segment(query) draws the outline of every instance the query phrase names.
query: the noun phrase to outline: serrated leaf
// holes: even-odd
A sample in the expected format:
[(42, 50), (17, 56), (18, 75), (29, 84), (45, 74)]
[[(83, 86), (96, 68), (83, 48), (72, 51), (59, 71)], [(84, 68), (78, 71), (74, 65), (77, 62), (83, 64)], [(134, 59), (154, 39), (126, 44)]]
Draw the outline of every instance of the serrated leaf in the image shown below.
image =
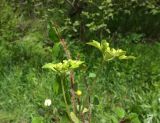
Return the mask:
[(102, 40), (101, 43), (101, 49), (102, 53), (106, 52), (108, 49), (110, 51), (109, 43), (105, 40)]
[(101, 49), (100, 43), (94, 40), (92, 42), (88, 42), (87, 44), (95, 47), (99, 49), (100, 51)]
[(120, 58), (118, 59), (135, 59), (137, 58), (133, 56), (129, 56), (123, 55), (118, 57)]
[(84, 63), (83, 61), (68, 59), (70, 60), (63, 60), (62, 64), (61, 62), (59, 63), (54, 63), (56, 64), (52, 63), (48, 63), (46, 64), (41, 68), (45, 68), (53, 70), (55, 72), (60, 73), (64, 73), (69, 72), (69, 71), (77, 68), (81, 66), (80, 65)]
[(48, 63), (44, 65), (43, 64), (42, 68), (54, 70), (52, 71), (56, 71), (56, 68), (55, 70), (52, 63)]
[(115, 58), (114, 57), (110, 52), (109, 52), (107, 51), (103, 53), (103, 58), (105, 61), (109, 61)]
[(103, 56), (103, 60), (105, 61), (109, 61), (115, 59), (115, 58), (124, 59), (135, 59), (135, 57), (133, 56), (126, 56), (126, 51), (125, 51), (121, 49), (117, 49), (117, 50), (113, 48), (111, 48), (110, 49), (109, 44), (106, 40), (102, 40), (101, 43), (101, 44), (98, 42), (94, 40), (91, 42), (86, 43), (97, 48), (100, 50)]

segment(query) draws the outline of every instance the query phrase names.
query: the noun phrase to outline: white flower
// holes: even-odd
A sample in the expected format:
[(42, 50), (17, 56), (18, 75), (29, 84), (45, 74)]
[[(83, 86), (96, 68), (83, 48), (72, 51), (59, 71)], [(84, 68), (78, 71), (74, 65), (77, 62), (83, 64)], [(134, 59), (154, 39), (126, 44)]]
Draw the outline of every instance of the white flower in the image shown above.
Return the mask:
[(44, 103), (45, 106), (50, 106), (52, 102), (51, 103), (51, 99), (46, 99)]

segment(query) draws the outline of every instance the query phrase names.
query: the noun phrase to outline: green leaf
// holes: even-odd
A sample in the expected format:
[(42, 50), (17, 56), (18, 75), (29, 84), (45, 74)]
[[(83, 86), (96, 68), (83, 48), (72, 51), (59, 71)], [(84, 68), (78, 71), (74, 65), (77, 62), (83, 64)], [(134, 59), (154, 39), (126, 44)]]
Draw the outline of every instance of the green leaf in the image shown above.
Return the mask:
[(94, 73), (89, 73), (89, 78), (95, 78), (96, 76), (96, 74)]
[(60, 39), (58, 37), (56, 28), (54, 27), (53, 26), (51, 23), (49, 23), (48, 28), (48, 35), (51, 40), (56, 43), (57, 41), (58, 43)]
[(123, 55), (118, 57), (120, 58), (118, 59), (135, 59), (137, 58), (133, 56), (129, 56)]
[(110, 52), (107, 51), (103, 53), (103, 58), (105, 61), (109, 61), (115, 58), (113, 56)]
[(33, 116), (32, 121), (31, 123), (44, 123), (44, 121), (43, 117), (34, 117)]
[(101, 44), (98, 42), (94, 40), (91, 42), (86, 43), (97, 48), (100, 50), (103, 56), (103, 60), (105, 61), (109, 61), (115, 59), (115, 58), (124, 59), (135, 59), (135, 57), (133, 56), (127, 56), (125, 55), (126, 53), (127, 52), (121, 49), (117, 49), (117, 50), (113, 48), (110, 48), (109, 44), (106, 40), (102, 40), (101, 43)]
[(58, 42), (59, 43), (55, 43), (52, 49), (53, 54), (55, 58), (58, 57), (60, 50), (60, 43)]
[(124, 109), (120, 107), (116, 107), (114, 110), (114, 111), (118, 117), (118, 118), (122, 119), (125, 115), (125, 110)]
[(94, 40), (92, 42), (88, 42), (87, 44), (95, 47), (100, 50), (101, 50), (101, 48), (100, 43)]
[(104, 53), (109, 50), (110, 51), (109, 43), (105, 40), (102, 40), (101, 43), (101, 49), (102, 53)]
[(70, 115), (71, 118), (74, 123), (80, 123), (79, 119), (77, 117), (74, 113), (75, 112), (71, 112)]
[(55, 72), (60, 73), (64, 73), (69, 72), (69, 71), (77, 68), (81, 66), (80, 65), (84, 63), (83, 61), (76, 60), (72, 60), (71, 59), (67, 60), (63, 60), (62, 64), (61, 62), (59, 63), (54, 64), (52, 63), (45, 64), (42, 68), (45, 68), (53, 70)]
[(56, 69), (54, 68), (52, 63), (48, 63), (43, 66), (42, 67), (42, 68), (49, 69), (50, 69), (56, 72)]

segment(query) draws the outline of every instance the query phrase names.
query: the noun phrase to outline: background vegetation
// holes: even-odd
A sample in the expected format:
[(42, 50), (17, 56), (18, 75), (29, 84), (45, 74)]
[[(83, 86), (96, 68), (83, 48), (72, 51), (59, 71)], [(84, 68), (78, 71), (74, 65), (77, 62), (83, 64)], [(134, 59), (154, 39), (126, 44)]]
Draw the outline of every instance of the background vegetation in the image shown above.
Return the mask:
[[(43, 117), (44, 111), (44, 100), (49, 97), (52, 101), (52, 114), (47, 119), (49, 123), (55, 122), (68, 123), (64, 119), (64, 110), (58, 110), (64, 108), (63, 103), (60, 103), (60, 97), (57, 97), (53, 92), (54, 84), (55, 80), (52, 73), (42, 69), (42, 66), (46, 63), (54, 61), (60, 61), (66, 57), (62, 48), (57, 56), (53, 51), (54, 41), (50, 40), (49, 27), (52, 22), (59, 27), (63, 38), (65, 38), (74, 59), (79, 58), (86, 61), (89, 71), (85, 73), (81, 72), (76, 72), (76, 78), (77, 82), (84, 95), (88, 95), (86, 89), (82, 86), (84, 82), (80, 79), (81, 74), (85, 75), (89, 83), (93, 85), (92, 100), (94, 106), (93, 110), (92, 119), (92, 123), (114, 123), (112, 116), (115, 116), (118, 111), (117, 107), (121, 109), (120, 111), (125, 111), (125, 117), (129, 117), (130, 114), (134, 114), (138, 117), (139, 121), (131, 121), (134, 123), (160, 123), (160, 75), (160, 42), (159, 44), (160, 36), (160, 4), (159, 0), (149, 0), (147, 1), (141, 0), (59, 0), (1, 0), (0, 5), (0, 122), (9, 123), (29, 123), (33, 117), (39, 116)], [(99, 58), (100, 54), (95, 50), (85, 44), (92, 39), (100, 41), (105, 38), (113, 47), (125, 49), (130, 54), (137, 57), (135, 61), (116, 61), (110, 62), (103, 66), (103, 70), (99, 76), (96, 84), (92, 83), (95, 79), (92, 75), (96, 74), (95, 68), (99, 66)], [(124, 121), (120, 120), (119, 123), (130, 123), (130, 121)]]

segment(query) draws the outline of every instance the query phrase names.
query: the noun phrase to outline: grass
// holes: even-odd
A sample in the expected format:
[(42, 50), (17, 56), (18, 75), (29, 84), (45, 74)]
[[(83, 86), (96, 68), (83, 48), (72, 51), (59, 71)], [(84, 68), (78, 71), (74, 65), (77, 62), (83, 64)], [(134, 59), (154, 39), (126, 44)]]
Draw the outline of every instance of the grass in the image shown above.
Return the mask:
[[(99, 83), (96, 87), (95, 93), (99, 98), (100, 104), (107, 108), (100, 111), (94, 109), (94, 116), (96, 120), (101, 119), (106, 115), (102, 114), (111, 110), (107, 110), (113, 108), (111, 107), (119, 106), (123, 107), (128, 113), (133, 112), (138, 114), (142, 121), (147, 119), (149, 115), (153, 115), (153, 120), (156, 123), (160, 120), (158, 114), (160, 112), (158, 99), (160, 98), (160, 89), (159, 91), (160, 83), (160, 63), (159, 65), (160, 57), (159, 58), (160, 50), (160, 44), (148, 44), (144, 45), (139, 44), (128, 47), (128, 52), (132, 52), (138, 58), (134, 61), (118, 62), (108, 64), (107, 68), (104, 68), (105, 71), (102, 74), (99, 80)], [(39, 111), (43, 106), (44, 101), (46, 98), (50, 98), (55, 101), (54, 105), (56, 106), (56, 101), (58, 100), (52, 92), (53, 82), (53, 74), (42, 70), (41, 67), (45, 62), (51, 61), (52, 57), (38, 46), (39, 50), (28, 50), (37, 46), (33, 45), (32, 44), (31, 47), (28, 47), (22, 51), (18, 51), (14, 50), (13, 51), (11, 56), (7, 56), (10, 51), (6, 51), (0, 58), (1, 63), (0, 64), (0, 101), (0, 120), (6, 122), (12, 121), (15, 122), (29, 122), (30, 118), (37, 115)], [(16, 47), (23, 47), (21, 45)]]
[[(22, 17), (18, 17), (7, 3), (6, 3), (1, 7), (4, 12), (0, 13), (1, 19), (0, 17), (2, 27), (0, 30), (0, 99), (0, 123), (29, 123), (34, 116), (44, 115), (44, 100), (48, 98), (52, 99), (52, 105), (51, 109), (53, 109), (52, 115), (56, 118), (59, 115), (63, 116), (64, 111), (60, 110), (65, 107), (62, 101), (61, 103), (61, 96), (54, 95), (53, 90), (53, 84), (55, 81), (53, 73), (45, 71), (41, 67), (46, 63), (54, 61), (54, 55), (52, 49), (45, 46), (43, 42), (47, 42), (48, 39), (44, 39), (46, 30), (44, 26), (46, 23), (39, 20), (27, 20)], [(86, 45), (82, 47), (78, 43), (70, 42), (71, 46), (71, 51), (74, 58), (80, 56), (86, 63), (90, 71), (85, 73), (81, 72), (76, 72), (76, 80), (80, 83), (79, 87), (82, 91), (82, 95), (88, 94), (85, 87), (82, 86), (82, 82), (80, 75), (86, 75), (88, 84), (93, 84), (93, 93), (92, 91), (93, 98), (90, 100), (94, 103), (93, 114), (93, 122), (109, 123), (109, 115), (111, 116), (115, 115), (115, 107), (122, 107), (126, 112), (126, 116), (132, 113), (136, 113), (141, 121), (145, 123), (160, 123), (160, 106), (159, 108), (160, 100), (160, 63), (159, 65), (160, 57), (160, 43), (149, 44), (149, 43), (144, 44), (136, 43), (136, 41), (142, 39), (136, 38), (132, 35), (121, 39), (120, 43), (116, 42), (113, 46), (127, 50), (128, 54), (132, 54), (138, 58), (134, 61), (115, 61), (106, 64), (103, 68), (96, 84), (94, 83), (94, 79), (89, 79), (89, 73), (96, 73), (94, 67), (99, 67), (97, 63), (99, 55), (97, 51), (88, 49)], [(63, 55), (63, 51), (60, 56), (62, 59)]]

